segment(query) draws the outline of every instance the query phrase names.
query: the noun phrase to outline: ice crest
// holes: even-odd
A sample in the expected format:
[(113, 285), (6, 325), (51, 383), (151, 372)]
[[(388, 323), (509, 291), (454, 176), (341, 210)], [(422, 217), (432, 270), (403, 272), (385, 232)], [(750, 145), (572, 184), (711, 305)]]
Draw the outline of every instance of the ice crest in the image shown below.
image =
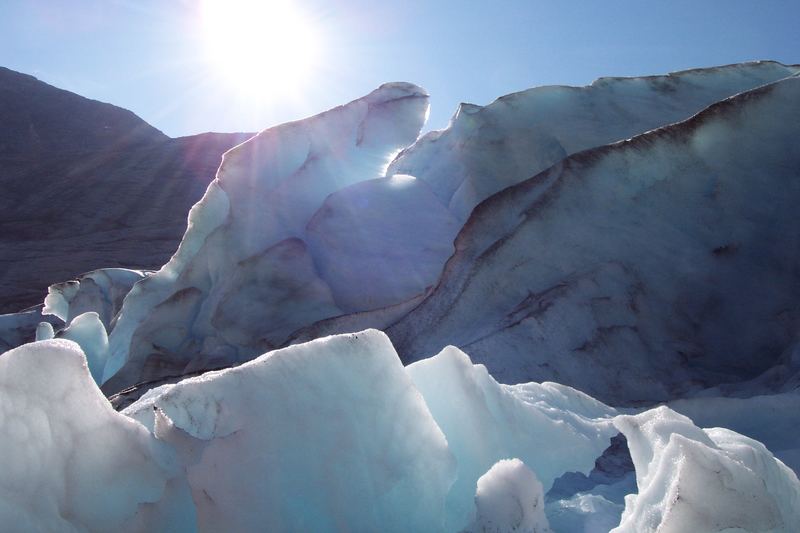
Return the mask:
[[(103, 381), (115, 380), (107, 386), (116, 389), (157, 376), (159, 366), (186, 367), (192, 359), (215, 358), (233, 362), (247, 360), (284, 343), (293, 330), (341, 313), (307, 248), (307, 225), (328, 195), (349, 185), (381, 177), (393, 154), (416, 140), (427, 113), (428, 100), (425, 91), (409, 83), (385, 84), (363, 98), (302, 121), (288, 123), (264, 131), (225, 154), (217, 175), (201, 201), (190, 211), (188, 229), (175, 255), (160, 271), (137, 284), (126, 299), (110, 339), (110, 354)], [(158, 331), (147, 325), (151, 313), (161, 307)], [(265, 332), (262, 327), (279, 317), (282, 326)], [(209, 344), (218, 348), (213, 354), (203, 350)], [(258, 285), (259, 293), (249, 298), (250, 289)], [(159, 337), (166, 334), (169, 342), (159, 342)], [(268, 315), (250, 312), (256, 309), (267, 311)]]

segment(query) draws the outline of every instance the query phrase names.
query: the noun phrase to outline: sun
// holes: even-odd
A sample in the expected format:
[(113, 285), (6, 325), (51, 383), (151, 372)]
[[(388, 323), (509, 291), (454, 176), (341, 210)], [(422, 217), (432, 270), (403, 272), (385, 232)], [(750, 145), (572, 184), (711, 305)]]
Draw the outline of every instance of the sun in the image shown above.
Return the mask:
[(204, 37), (208, 56), (217, 74), (241, 92), (255, 95), (276, 96), (281, 93), (289, 93), (301, 89), (319, 60), (317, 36), (311, 21), (292, 0), (202, 0), (201, 13)]

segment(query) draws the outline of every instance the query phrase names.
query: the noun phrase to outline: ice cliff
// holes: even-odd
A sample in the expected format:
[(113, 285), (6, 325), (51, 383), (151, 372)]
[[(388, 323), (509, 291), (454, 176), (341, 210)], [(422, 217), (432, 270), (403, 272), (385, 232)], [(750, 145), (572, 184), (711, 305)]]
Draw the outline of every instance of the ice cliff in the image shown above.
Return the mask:
[[(245, 361), (269, 349), (327, 334), (376, 327), (387, 330), (405, 361), (428, 356), (450, 343), (466, 348), (504, 382), (556, 380), (614, 402), (665, 400), (683, 394), (685, 388), (716, 385), (769, 369), (795, 334), (797, 290), (793, 272), (796, 188), (792, 173), (798, 153), (791, 142), (796, 86), (793, 67), (765, 62), (646, 78), (601, 80), (586, 88), (548, 87), (503, 97), (486, 108), (461, 109), (447, 131), (430, 133), (406, 149), (417, 138), (428, 107), (425, 92), (408, 84), (389, 84), (361, 99), (312, 118), (267, 130), (228, 153), (204, 198), (191, 210), (186, 237), (169, 264), (133, 288), (109, 332), (109, 355), (102, 379), (110, 393), (139, 381)], [(452, 200), (466, 190), (482, 191), (460, 209)], [(742, 91), (741, 95), (703, 110), (704, 106)], [(619, 373), (621, 359), (627, 367), (626, 378)], [(608, 144), (639, 134), (623, 144)], [(604, 147), (568, 155), (599, 144)]]
[(457, 238), (455, 251), (431, 295), (387, 330), (405, 361), (427, 356), (448, 344), (459, 345), (505, 382), (549, 379), (565, 383), (610, 402), (665, 400), (705, 386), (748, 379), (782, 362), (786, 351), (796, 342), (800, 317), (800, 233), (800, 150), (796, 141), (800, 131), (800, 78), (794, 77), (742, 93), (713, 105), (688, 120), (617, 143), (571, 155), (544, 172), (492, 196), (476, 208)]
[[(307, 226), (328, 195), (347, 185), (381, 177), (394, 154), (417, 138), (427, 113), (427, 95), (415, 85), (386, 84), (368, 96), (304, 121), (291, 123), (265, 131), (225, 155), (217, 175), (202, 200), (190, 211), (188, 229), (174, 257), (157, 273), (138, 283), (126, 298), (110, 338), (110, 353), (104, 376), (110, 388), (121, 388), (158, 373), (166, 366), (177, 373), (199, 358), (229, 362), (244, 361), (285, 342), (293, 331), (312, 322), (343, 313), (313, 259), (314, 247), (323, 245), (307, 238)], [(327, 271), (347, 269), (346, 256), (327, 263)]]

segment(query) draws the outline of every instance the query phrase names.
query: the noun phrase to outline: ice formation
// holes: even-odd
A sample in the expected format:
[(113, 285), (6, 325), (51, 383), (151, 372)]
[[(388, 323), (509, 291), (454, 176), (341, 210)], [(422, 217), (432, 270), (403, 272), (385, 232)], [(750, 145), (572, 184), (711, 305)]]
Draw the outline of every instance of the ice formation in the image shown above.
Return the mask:
[(247, 360), (272, 347), (282, 345), (296, 328), (342, 313), (322, 273), (318, 271), (307, 241), (306, 227), (328, 195), (348, 185), (381, 177), (394, 154), (415, 140), (423, 124), (428, 104), (425, 92), (410, 84), (385, 84), (363, 98), (311, 118), (268, 129), (224, 155), (222, 165), (203, 199), (190, 211), (188, 229), (175, 255), (161, 270), (135, 286), (126, 299), (110, 339), (110, 357), (103, 377), (110, 388), (119, 388), (161, 373), (160, 368), (183, 369), (193, 361), (220, 360), (230, 362)]
[[(449, 446), (459, 464), (459, 476), (448, 495), (448, 530), (456, 531), (468, 525), (464, 521), (473, 505), (472, 499), (475, 492), (475, 481), (501, 459), (519, 458), (535, 472), (547, 491), (556, 478), (568, 471), (589, 471), (615, 432), (610, 421), (616, 411), (574, 390), (552, 384), (528, 384), (523, 387), (511, 387), (498, 384), (481, 365), (473, 366), (468, 356), (456, 348), (448, 347), (436, 356), (407, 366), (407, 370), (417, 388), (423, 396), (435, 420), (445, 433)], [(556, 449), (551, 446), (554, 442), (561, 443)]]
[(63, 340), (50, 340), (25, 345), (3, 354), (0, 361), (0, 453), (4, 459), (0, 478), (0, 521), (5, 529), (19, 531), (130, 531), (140, 504), (156, 502), (161, 498), (175, 465), (168, 446), (158, 441), (140, 424), (114, 411), (91, 379), (84, 356), (77, 344)]
[(82, 275), (78, 279), (51, 285), (48, 289), (48, 293), (44, 301), (43, 315), (52, 315), (59, 318), (66, 324), (70, 324), (73, 318), (86, 312), (96, 312), (105, 328), (109, 330), (113, 319), (120, 310), (124, 298), (136, 282), (144, 278), (148, 272), (121, 268), (107, 268), (92, 271)]
[[(42, 316), (40, 307), (15, 313), (0, 315), (0, 354), (14, 348), (31, 341), (35, 339), (38, 328), (41, 323), (51, 318)], [(61, 322), (57, 318), (56, 322)]]
[(534, 473), (519, 459), (509, 459), (498, 462), (485, 474), (478, 479), (475, 497), (475, 521), (465, 530), (478, 533), (507, 532), (534, 533), (551, 533), (544, 509), (544, 493), (541, 484)]
[(48, 322), (40, 322), (36, 328), (35, 336), (35, 340), (38, 341), (53, 339), (55, 336), (55, 331), (52, 325)]
[[(105, 328), (97, 313), (93, 311), (88, 311), (73, 318), (67, 327), (58, 333), (57, 337), (73, 341), (79, 345), (86, 356), (88, 366), (93, 379), (100, 384), (108, 355), (108, 340)], [(50, 335), (52, 328), (44, 333), (43, 337)], [(37, 341), (38, 339), (39, 330), (37, 330)], [(41, 324), (50, 325), (45, 322)]]
[(461, 347), (504, 383), (547, 379), (574, 386), (596, 397), (615, 404), (663, 400), (684, 395), (703, 387), (750, 378), (780, 362), (783, 352), (796, 340), (800, 297), (796, 266), (800, 260), (800, 174), (800, 151), (795, 140), (800, 134), (800, 78), (793, 77), (732, 97), (709, 107), (688, 121), (661, 128), (626, 141), (570, 156), (541, 174), (490, 197), (475, 210), (457, 238), (456, 249), (433, 293), (386, 331), (405, 360), (426, 357), (450, 343)]
[[(182, 382), (153, 400), (153, 405), (202, 450), (202, 458), (192, 460), (186, 470), (194, 497), (210, 503), (198, 506), (198, 525), (208, 531), (294, 530), (327, 531), (346, 529), (362, 531), (409, 531), (442, 528), (444, 497), (455, 476), (455, 464), (445, 439), (410, 380), (384, 334), (369, 332), (321, 340), (280, 350), (239, 367)], [(144, 413), (133, 416), (153, 416), (148, 404)], [(135, 403), (127, 412), (140, 411)], [(251, 500), (259, 505), (241, 506)]]
[(570, 154), (632, 137), (655, 128), (683, 120), (721, 99), (797, 74), (800, 68), (772, 62), (757, 62), (679, 72), (667, 75), (627, 78), (600, 78), (588, 87), (546, 86), (507, 95), (484, 107), (463, 103), (446, 130), (429, 133), (393, 161), (387, 174), (404, 173), (413, 175), (429, 184), (436, 195), (463, 224), (476, 205), (493, 194), (539, 173)]
[[(548, 531), (548, 524), (566, 524), (564, 510), (578, 502), (604, 502), (602, 487), (545, 504), (544, 496), (554, 478), (575, 470), (586, 471), (618, 429), (627, 436), (639, 491), (626, 497), (619, 531), (717, 531), (708, 524), (743, 525), (745, 531), (788, 531), (800, 518), (800, 480), (760, 444), (726, 429), (702, 430), (666, 407), (625, 416), (571, 388), (550, 384), (500, 385), (454, 347), (405, 369), (385, 334), (371, 329), (358, 333), (325, 338), (268, 353), (246, 364), (155, 389), (121, 413), (114, 412), (90, 376), (85, 357), (77, 344), (59, 338), (18, 347), (0, 358), (0, 446), (7, 465), (0, 479), (0, 522), (21, 530), (214, 531), (292, 530), (469, 531)], [(587, 514), (572, 510), (572, 523), (583, 517), (588, 525), (619, 519), (620, 509), (607, 505)], [(530, 459), (507, 461), (519, 452)], [(430, 390), (438, 382), (444, 389)]]
[(788, 532), (800, 525), (800, 484), (795, 473), (774, 458), (762, 444), (727, 429), (699, 429), (687, 418), (662, 407), (636, 416), (620, 416), (613, 422), (626, 436), (636, 470), (638, 494), (627, 496), (620, 526), (612, 531), (618, 533), (748, 531), (757, 532)]
[[(328, 327), (334, 332), (368, 326), (386, 327), (400, 318), (434, 285), (453, 248), (453, 240), (472, 206), (492, 193), (521, 180), (576, 151), (617, 140), (686, 117), (719, 99), (793, 74), (795, 69), (767, 62), (641, 79), (603, 79), (586, 88), (549, 87), (510, 95), (485, 108), (463, 107), (448, 130), (425, 136), (389, 165), (392, 156), (417, 138), (428, 104), (424, 91), (408, 84), (388, 84), (361, 99), (312, 118), (268, 130), (229, 152), (204, 198), (193, 208), (184, 241), (170, 262), (130, 293), (116, 322), (117, 305), (89, 304), (91, 297), (108, 296), (108, 282), (100, 283), (100, 275), (121, 279), (123, 271), (105, 270), (85, 276), (76, 303), (69, 304), (78, 288), (74, 283), (52, 286), (45, 310), (68, 321), (85, 311), (97, 311), (110, 336), (110, 354), (103, 378), (109, 392), (139, 381), (247, 360), (268, 349), (316, 336)], [(321, 322), (334, 317), (378, 309), (364, 321)]]
[(768, 393), (764, 391), (757, 394), (740, 397), (718, 396), (705, 396), (681, 399), (669, 402), (670, 408), (690, 418), (700, 427), (725, 427), (764, 443), (772, 453), (796, 472), (800, 472), (800, 439), (797, 432), (800, 427), (800, 390), (795, 388), (787, 392)]

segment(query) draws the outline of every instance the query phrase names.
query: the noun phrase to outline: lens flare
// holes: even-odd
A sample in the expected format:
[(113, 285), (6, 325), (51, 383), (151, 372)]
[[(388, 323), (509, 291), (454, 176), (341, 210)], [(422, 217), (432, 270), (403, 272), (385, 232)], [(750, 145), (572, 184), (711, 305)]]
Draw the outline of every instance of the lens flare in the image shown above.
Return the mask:
[(208, 56), (217, 74), (243, 93), (268, 97), (291, 93), (300, 89), (317, 63), (319, 47), (316, 33), (309, 18), (294, 1), (286, 0), (202, 0), (201, 15)]

